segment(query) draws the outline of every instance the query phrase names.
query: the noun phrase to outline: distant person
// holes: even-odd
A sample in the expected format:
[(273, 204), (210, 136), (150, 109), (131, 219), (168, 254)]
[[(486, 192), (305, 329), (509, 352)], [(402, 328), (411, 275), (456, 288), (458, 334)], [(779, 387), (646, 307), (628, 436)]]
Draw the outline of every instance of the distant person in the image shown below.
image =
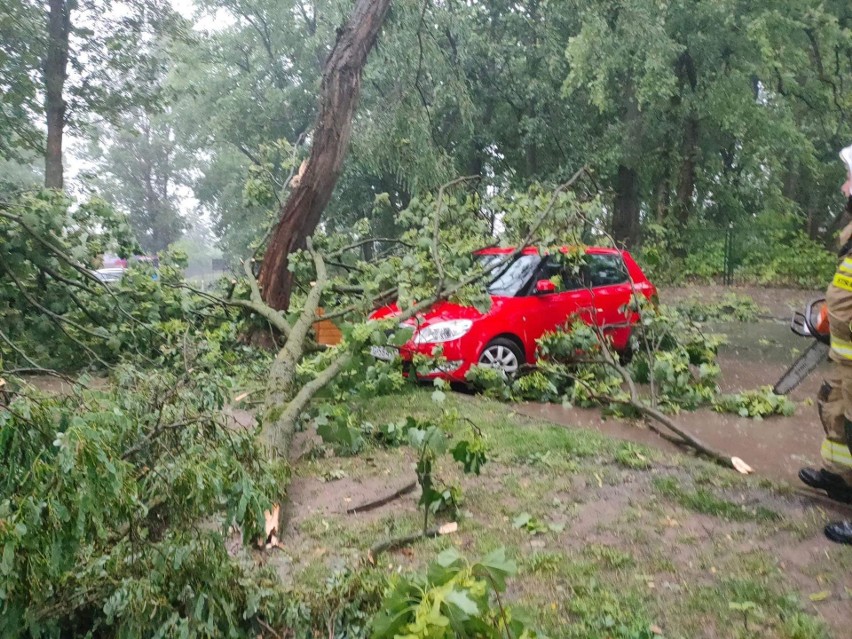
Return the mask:
[[(818, 394), (818, 406), (820, 418), (826, 435), (821, 448), (821, 455), (824, 461), (822, 469), (805, 468), (799, 471), (799, 478), (806, 484), (816, 489), (825, 490), (830, 498), (852, 504), (852, 220), (852, 145), (840, 153), (847, 166), (848, 176), (841, 189), (847, 200), (846, 208), (847, 224), (840, 234), (840, 265), (826, 293), (826, 301), (831, 337), (830, 357), (833, 363), (831, 372), (823, 383)], [(839, 543), (852, 544), (852, 521), (840, 521), (827, 524), (825, 534), (831, 540)]]

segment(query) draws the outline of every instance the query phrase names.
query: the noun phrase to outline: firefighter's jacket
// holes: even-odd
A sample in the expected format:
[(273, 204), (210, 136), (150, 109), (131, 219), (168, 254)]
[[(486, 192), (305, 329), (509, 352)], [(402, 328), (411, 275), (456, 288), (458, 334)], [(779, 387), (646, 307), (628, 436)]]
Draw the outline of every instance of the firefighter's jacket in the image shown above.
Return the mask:
[[(839, 363), (852, 366), (852, 221), (842, 231), (840, 235), (840, 243), (842, 248), (839, 254), (840, 263), (831, 283), (826, 292), (826, 304), (828, 309), (831, 338), (831, 359)], [(852, 197), (847, 205), (847, 212), (852, 212)]]

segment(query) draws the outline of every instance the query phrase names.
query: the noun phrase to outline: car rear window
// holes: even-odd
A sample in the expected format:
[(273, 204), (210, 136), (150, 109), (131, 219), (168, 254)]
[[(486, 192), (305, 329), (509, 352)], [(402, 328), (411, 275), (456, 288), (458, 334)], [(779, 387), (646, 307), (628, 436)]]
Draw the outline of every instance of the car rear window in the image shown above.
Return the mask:
[(583, 271), (584, 278), (586, 285), (593, 288), (597, 287), (621, 284), (627, 282), (629, 278), (626, 267), (623, 260), (620, 255), (598, 254), (587, 254)]

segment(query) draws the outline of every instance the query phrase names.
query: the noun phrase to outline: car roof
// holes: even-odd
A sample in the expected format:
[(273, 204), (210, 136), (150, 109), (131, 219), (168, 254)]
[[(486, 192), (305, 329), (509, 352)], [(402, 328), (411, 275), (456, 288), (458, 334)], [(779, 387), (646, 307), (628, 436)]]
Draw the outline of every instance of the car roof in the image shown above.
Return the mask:
[[(516, 251), (516, 247), (488, 247), (473, 252), (476, 255), (510, 255)], [(586, 246), (583, 248), (587, 254), (610, 254), (615, 255), (623, 253), (618, 249), (606, 247)], [(527, 246), (520, 252), (524, 255), (539, 255), (538, 247), (532, 246)], [(571, 247), (566, 245), (557, 249), (565, 254), (575, 247)]]

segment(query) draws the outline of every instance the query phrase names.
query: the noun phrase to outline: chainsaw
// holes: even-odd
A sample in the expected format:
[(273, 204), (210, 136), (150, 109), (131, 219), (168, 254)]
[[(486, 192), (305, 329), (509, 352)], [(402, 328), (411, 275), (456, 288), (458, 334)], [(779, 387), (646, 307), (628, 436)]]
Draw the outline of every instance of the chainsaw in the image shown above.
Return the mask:
[(786, 395), (794, 389), (814, 370), (826, 359), (830, 350), (830, 336), (827, 307), (824, 299), (817, 299), (808, 304), (803, 312), (796, 312), (791, 321), (791, 330), (797, 335), (814, 339), (813, 343), (809, 346), (781, 377), (772, 389), (774, 393), (780, 395)]

